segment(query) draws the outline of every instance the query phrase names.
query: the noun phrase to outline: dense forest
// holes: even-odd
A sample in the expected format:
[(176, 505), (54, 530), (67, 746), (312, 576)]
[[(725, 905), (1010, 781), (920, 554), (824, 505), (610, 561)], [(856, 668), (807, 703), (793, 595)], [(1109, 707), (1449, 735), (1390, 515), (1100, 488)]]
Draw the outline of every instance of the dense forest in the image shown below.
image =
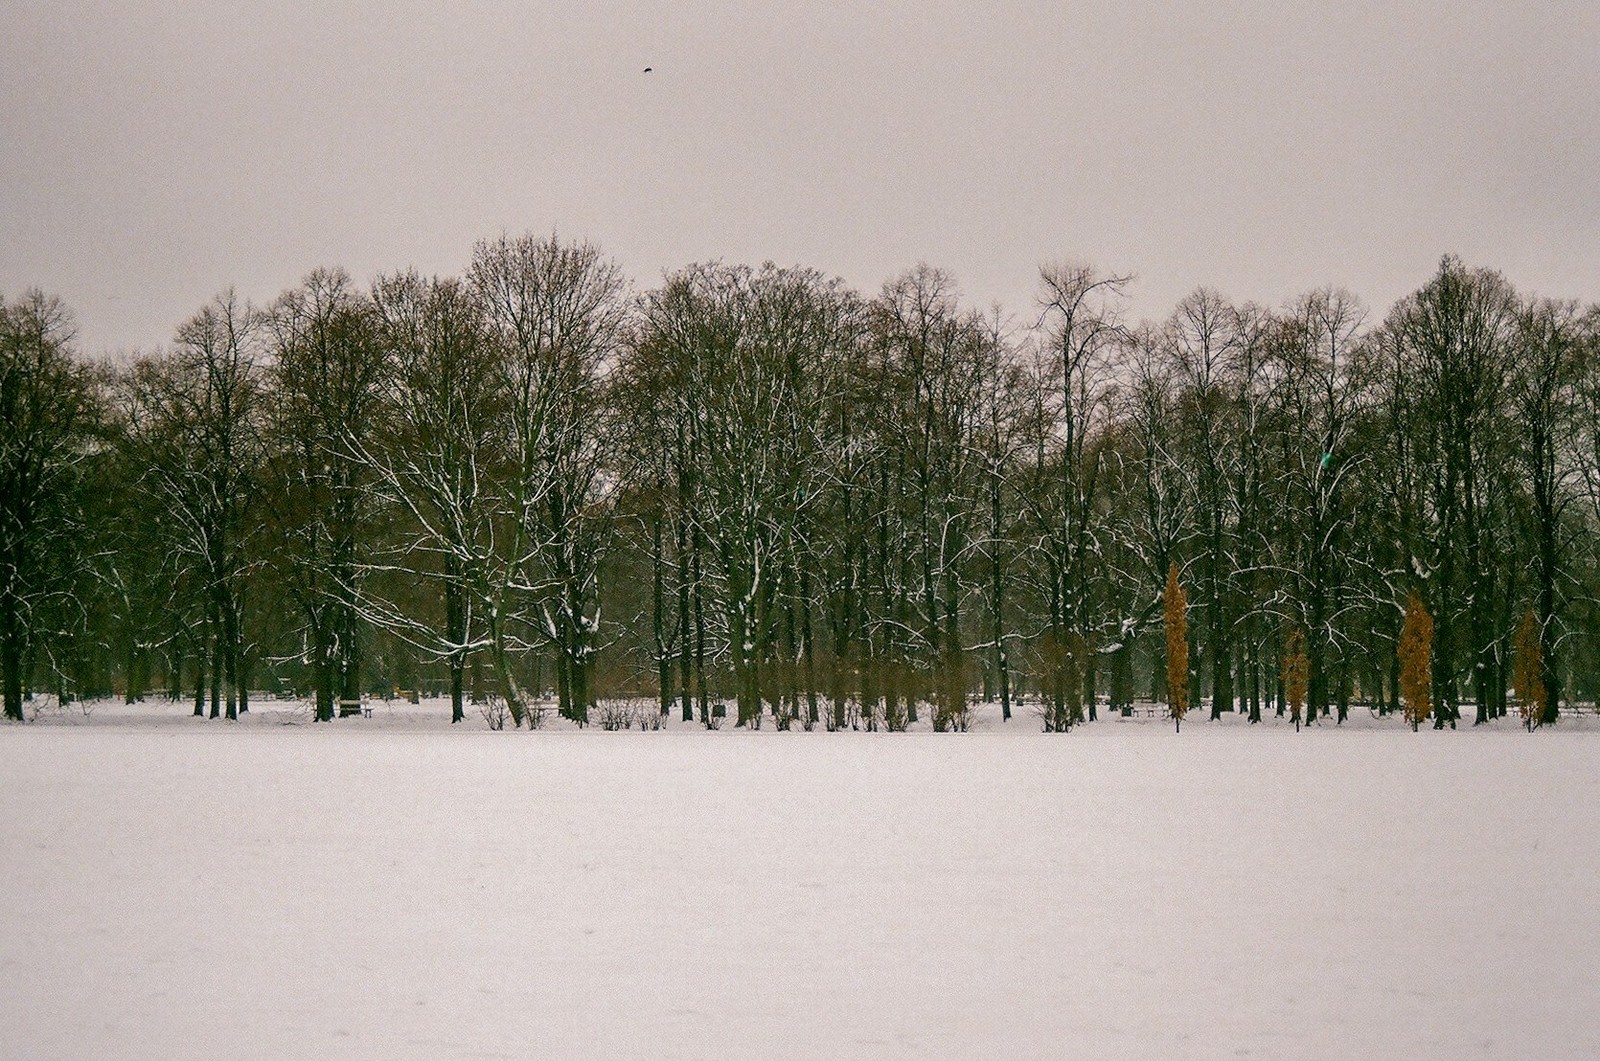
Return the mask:
[(963, 730), (978, 698), (1057, 732), (1148, 698), (1206, 709), (1343, 721), (1352, 704), (1416, 707), (1438, 727), (1524, 710), (1531, 726), (1553, 722), (1600, 687), (1600, 307), (1528, 296), (1498, 273), (1451, 259), (1379, 318), (1345, 290), (1318, 289), (1274, 309), (1198, 289), (1159, 321), (1127, 318), (1128, 277), (1073, 263), (1042, 268), (1036, 304), (1007, 311), (966, 307), (950, 274), (922, 264), (868, 296), (813, 269), (696, 263), (642, 293), (592, 244), (507, 235), (478, 244), (463, 276), (384, 275), (364, 288), (339, 269), (320, 269), (264, 307), (224, 292), (177, 327), (170, 347), (108, 362), (81, 356), (68, 307), (38, 290), (0, 300), (0, 658), (6, 716), (19, 719), (31, 695), (192, 698), (195, 715), (235, 717), (260, 694), (310, 696), (324, 721), (368, 695), (450, 694), (454, 720), (473, 699), (498, 705), (490, 724), (538, 727), (549, 709), (581, 722), (606, 698), (650, 698), (685, 721), (790, 727)]

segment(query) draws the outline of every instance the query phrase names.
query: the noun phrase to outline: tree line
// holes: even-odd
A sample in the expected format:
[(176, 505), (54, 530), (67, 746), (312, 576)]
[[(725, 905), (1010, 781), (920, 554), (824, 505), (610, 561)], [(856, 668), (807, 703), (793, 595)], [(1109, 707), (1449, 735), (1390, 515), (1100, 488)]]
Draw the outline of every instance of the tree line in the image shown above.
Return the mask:
[[(1451, 259), (1378, 320), (1350, 292), (1324, 287), (1272, 309), (1199, 288), (1160, 320), (1128, 319), (1130, 277), (1075, 263), (1041, 268), (1036, 303), (1013, 315), (965, 306), (949, 273), (919, 264), (869, 296), (813, 269), (695, 263), (641, 292), (591, 243), (505, 235), (478, 243), (462, 276), (383, 275), (364, 288), (339, 269), (319, 269), (263, 307), (223, 292), (178, 327), (170, 346), (112, 362), (79, 356), (68, 309), (37, 290), (0, 303), (0, 669), (8, 718), (36, 688), (61, 696), (193, 697), (195, 715), (236, 717), (256, 689), (311, 696), (323, 721), (366, 694), (448, 690), (455, 721), (476, 698), (498, 705), (490, 723), (537, 727), (548, 706), (581, 723), (604, 698), (647, 697), (688, 723), (791, 727), (963, 730), (979, 697), (1061, 732), (1144, 698), (1226, 711), (1343, 720), (1354, 702), (1397, 711), (1422, 695), (1435, 726), (1501, 717), (1511, 702), (1544, 724), (1600, 687), (1596, 528), (1600, 520), (1600, 307), (1524, 295), (1499, 273)], [(1402, 630), (1417, 607), (1430, 623), (1424, 678), (1402, 677)]]

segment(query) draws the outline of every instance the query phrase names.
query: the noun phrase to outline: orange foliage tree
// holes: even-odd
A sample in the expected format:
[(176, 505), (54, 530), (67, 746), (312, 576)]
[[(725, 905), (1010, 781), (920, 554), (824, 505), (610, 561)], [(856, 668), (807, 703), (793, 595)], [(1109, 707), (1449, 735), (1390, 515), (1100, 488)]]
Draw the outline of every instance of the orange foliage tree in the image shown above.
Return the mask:
[(1513, 645), (1513, 682), (1521, 716), (1530, 733), (1542, 716), (1547, 693), (1543, 679), (1543, 659), (1539, 623), (1531, 607), (1527, 612), (1515, 635)]
[(1406, 718), (1415, 732), (1431, 710), (1431, 661), (1434, 624), (1418, 593), (1413, 591), (1408, 601), (1398, 649), (1400, 668), (1400, 690)]
[(1289, 634), (1282, 663), (1282, 676), (1285, 698), (1288, 703), (1293, 721), (1298, 732), (1303, 710), (1309, 693), (1309, 674), (1310, 666), (1306, 648), (1305, 634), (1297, 627), (1293, 627)]

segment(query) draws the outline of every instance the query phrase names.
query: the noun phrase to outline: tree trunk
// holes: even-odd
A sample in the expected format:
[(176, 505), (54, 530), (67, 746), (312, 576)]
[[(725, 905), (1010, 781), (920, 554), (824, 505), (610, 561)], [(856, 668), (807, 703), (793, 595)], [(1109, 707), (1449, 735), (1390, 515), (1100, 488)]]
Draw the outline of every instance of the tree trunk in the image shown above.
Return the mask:
[(706, 672), (707, 629), (701, 579), (702, 572), (699, 551), (700, 542), (698, 528), (695, 533), (695, 550), (693, 558), (693, 569), (694, 653), (694, 679), (700, 720), (702, 725), (709, 726), (713, 724), (709, 702), (709, 694)]
[(996, 690), (1001, 705), (1003, 722), (1011, 720), (1011, 704), (1008, 668), (1005, 644), (1004, 605), (1005, 593), (1004, 567), (1001, 551), (1001, 536), (1004, 530), (1000, 477), (997, 473), (990, 476), (990, 518), (991, 616)]
[(1246, 636), (1248, 640), (1245, 652), (1245, 672), (1248, 684), (1247, 694), (1249, 699), (1249, 723), (1254, 724), (1261, 722), (1261, 680), (1259, 654), (1259, 641), (1247, 630)]
[(209, 718), (214, 720), (221, 716), (222, 691), (224, 678), (224, 649), (223, 640), (220, 631), (213, 635), (211, 643), (211, 657), (209, 669), (210, 687), (210, 703)]
[(1538, 569), (1539, 575), (1538, 599), (1539, 641), (1541, 654), (1544, 700), (1540, 710), (1540, 723), (1548, 725), (1557, 721), (1561, 678), (1557, 657), (1555, 619), (1557, 559), (1555, 518), (1550, 518), (1541, 520)]
[(1216, 655), (1213, 661), (1213, 716), (1223, 713), (1232, 713), (1236, 711), (1236, 699), (1234, 679), (1234, 652), (1231, 638), (1225, 638), (1217, 644)]
[(490, 651), (496, 679), (501, 694), (511, 715), (514, 726), (520, 728), (527, 717), (526, 695), (516, 678), (500, 619), (496, 615), (491, 622)]
[(1093, 646), (1086, 643), (1084, 650), (1084, 660), (1082, 668), (1083, 690), (1083, 701), (1086, 706), (1088, 721), (1098, 721), (1096, 694), (1097, 690), (1098, 655)]
[(1351, 689), (1351, 682), (1350, 667), (1347, 660), (1341, 659), (1338, 671), (1337, 692), (1335, 705), (1337, 714), (1336, 723), (1342, 725), (1348, 718), (1348, 713)]
[(557, 703), (559, 716), (574, 721), (572, 678), (569, 656), (558, 643), (556, 650), (555, 661), (557, 684)]
[(448, 654), (452, 707), (452, 724), (464, 721), (463, 688), (463, 674), (466, 662), (464, 646), (466, 641), (466, 603), (464, 599), (464, 591), (457, 579), (454, 560), (447, 560), (447, 577), (445, 582), (446, 638), (453, 647)]
[(362, 692), (361, 680), (362, 650), (360, 635), (359, 617), (353, 608), (342, 602), (336, 608), (339, 625), (339, 634), (337, 640), (339, 651), (338, 666), (339, 698), (348, 701), (359, 702)]
[(138, 657), (137, 640), (135, 636), (129, 635), (124, 646), (124, 705), (132, 705), (139, 699), (138, 692)]
[(452, 706), (452, 724), (464, 721), (464, 682), (465, 660), (459, 652), (451, 656), (449, 660), (450, 693)]
[(329, 722), (333, 721), (336, 692), (335, 687), (334, 645), (327, 626), (327, 618), (324, 614), (313, 629), (313, 673), (316, 721)]
[(226, 696), (226, 716), (228, 720), (237, 720), (238, 714), (239, 684), (240, 626), (238, 609), (230, 593), (223, 605), (224, 624), (223, 629), (224, 638), (223, 657), (225, 668)]
[(591, 676), (588, 655), (579, 648), (575, 648), (573, 656), (569, 659), (569, 683), (572, 702), (573, 720), (585, 726), (589, 721), (588, 709), (592, 702)]
[(811, 584), (809, 564), (802, 568), (800, 579), (800, 605), (801, 613), (800, 634), (801, 666), (806, 705), (808, 725), (813, 727), (819, 720), (819, 712), (815, 657), (814, 634), (812, 620)]
[(252, 670), (247, 653), (241, 651), (238, 662), (239, 688), (239, 713), (244, 714), (249, 712), (249, 690), (252, 674)]
[(1125, 717), (1132, 715), (1133, 679), (1132, 663), (1133, 647), (1133, 637), (1131, 631), (1124, 630), (1120, 635), (1121, 640), (1112, 655), (1111, 663), (1110, 696), (1111, 707)]
[(23, 720), (22, 703), (22, 663), (23, 657), (21, 624), (15, 599), (7, 593), (0, 601), (0, 683), (3, 687), (4, 705), (4, 717), (19, 722)]
[(690, 599), (685, 566), (680, 562), (680, 574), (684, 577), (679, 592), (679, 606), (677, 644), (679, 667), (679, 693), (682, 722), (690, 722), (694, 720), (692, 670), (694, 659), (692, 648), (693, 642), (690, 620)]
[(662, 521), (658, 513), (651, 516), (652, 540), (652, 630), (655, 648), (657, 689), (659, 714), (664, 719), (669, 714), (674, 697), (671, 687), (672, 667), (666, 640), (662, 534)]
[(947, 727), (961, 726), (966, 704), (965, 662), (959, 635), (959, 607), (955, 575), (947, 571), (944, 610), (943, 660), (940, 669), (942, 678), (940, 694), (943, 702), (940, 709)]
[(202, 640), (195, 653), (195, 694), (193, 716), (204, 718), (207, 680), (206, 663), (207, 656), (204, 641)]

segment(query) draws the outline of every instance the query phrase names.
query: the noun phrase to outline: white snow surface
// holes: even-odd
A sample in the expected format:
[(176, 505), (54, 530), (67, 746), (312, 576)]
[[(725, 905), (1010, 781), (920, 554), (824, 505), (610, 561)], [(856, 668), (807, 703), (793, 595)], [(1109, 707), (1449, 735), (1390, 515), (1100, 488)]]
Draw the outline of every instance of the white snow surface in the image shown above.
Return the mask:
[(1591, 1058), (1600, 1056), (1600, 729), (1588, 718), (1529, 735), (1512, 721), (1421, 734), (1358, 710), (1349, 725), (1298, 733), (1279, 723), (1113, 720), (1047, 736), (1026, 713), (1002, 726), (987, 707), (969, 735), (706, 731), (673, 723), (661, 732), (488, 732), (479, 718), (451, 729), (441, 704), (379, 706), (373, 718), (307, 724), (305, 707), (263, 702), (240, 724), (189, 719), (182, 705), (107, 706), (0, 728), (0, 1058), (56, 1058)]

